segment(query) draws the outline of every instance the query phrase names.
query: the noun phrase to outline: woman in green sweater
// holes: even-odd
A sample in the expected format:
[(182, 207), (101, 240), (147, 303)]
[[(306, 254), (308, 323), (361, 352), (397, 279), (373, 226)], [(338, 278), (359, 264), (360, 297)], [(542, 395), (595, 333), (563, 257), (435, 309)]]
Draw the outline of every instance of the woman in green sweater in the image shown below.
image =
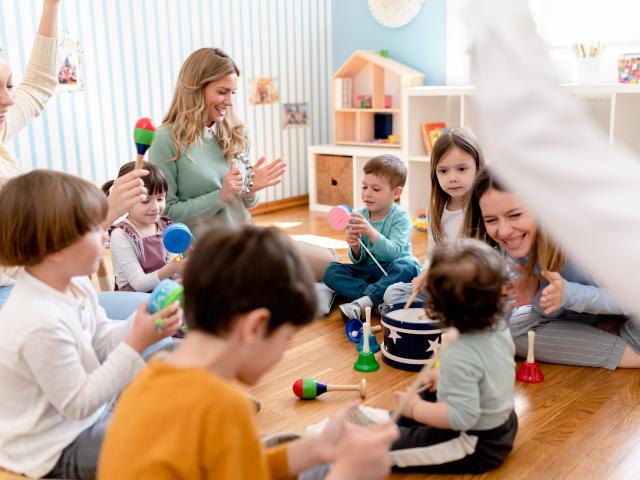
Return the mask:
[[(175, 221), (184, 222), (194, 229), (201, 225), (207, 227), (213, 224), (238, 225), (248, 222), (251, 216), (249, 210), (257, 205), (259, 190), (279, 184), (286, 169), (286, 163), (279, 159), (266, 164), (264, 156), (251, 167), (249, 163), (247, 131), (242, 123), (234, 117), (233, 96), (237, 88), (239, 69), (232, 59), (219, 48), (202, 48), (192, 53), (185, 61), (178, 76), (172, 102), (149, 150), (149, 159), (162, 170), (168, 181), (165, 213)], [(341, 260), (335, 251), (302, 242), (295, 242), (301, 255), (308, 260), (317, 280), (321, 280), (327, 264)]]
[(194, 226), (200, 218), (209, 223), (214, 219), (226, 224), (239, 225), (251, 218), (248, 210), (258, 204), (257, 191), (280, 183), (287, 166), (280, 158), (266, 165), (264, 157), (251, 167), (248, 162), (248, 140), (244, 125), (234, 117), (232, 100), (237, 88), (239, 70), (233, 60), (221, 50), (216, 48), (202, 48), (192, 53), (183, 64), (177, 80), (174, 94), (168, 111), (150, 149), (149, 157), (163, 172), (167, 178), (169, 187), (166, 200), (166, 214), (176, 221), (184, 222)]

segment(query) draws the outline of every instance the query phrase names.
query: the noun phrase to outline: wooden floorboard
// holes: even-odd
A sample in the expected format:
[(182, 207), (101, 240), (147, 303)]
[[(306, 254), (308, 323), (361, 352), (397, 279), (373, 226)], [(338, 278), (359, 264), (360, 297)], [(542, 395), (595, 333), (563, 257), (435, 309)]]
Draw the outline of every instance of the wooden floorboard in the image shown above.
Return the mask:
[[(520, 425), (513, 452), (501, 468), (483, 475), (449, 476), (410, 474), (394, 474), (389, 478), (406, 480), (455, 478), (472, 479), (640, 479), (640, 372), (631, 370), (610, 371), (599, 369), (542, 364), (545, 382), (534, 385), (516, 383), (516, 408)], [(281, 362), (250, 390), (263, 403), (258, 418), (261, 434), (282, 431), (302, 432), (306, 426), (322, 419), (358, 396), (352, 392), (327, 393), (313, 401), (300, 401), (292, 394), (292, 385), (296, 379), (304, 376), (315, 377), (327, 383), (356, 383), (363, 375), (352, 369), (356, 356), (354, 345), (346, 340), (343, 323), (335, 307), (328, 316), (301, 330), (292, 340)], [(279, 212), (256, 216), (254, 222), (265, 225), (277, 224), (293, 235), (312, 235), (342, 240), (342, 233), (331, 230), (326, 221), (326, 214), (309, 212), (306, 208), (297, 208)], [(413, 375), (381, 364), (380, 371), (364, 375), (369, 385), (369, 394), (364, 404), (390, 410), (395, 404), (392, 391), (408, 387)], [(414, 253), (422, 260), (426, 252), (426, 233), (413, 232)], [(338, 252), (346, 259), (346, 249)]]

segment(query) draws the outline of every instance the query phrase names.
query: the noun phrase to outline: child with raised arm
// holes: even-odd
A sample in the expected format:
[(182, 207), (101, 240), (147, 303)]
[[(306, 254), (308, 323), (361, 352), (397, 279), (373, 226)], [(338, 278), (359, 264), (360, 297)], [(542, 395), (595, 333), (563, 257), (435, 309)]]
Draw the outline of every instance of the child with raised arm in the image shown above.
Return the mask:
[(463, 221), (467, 200), (477, 173), (485, 164), (483, 153), (478, 140), (474, 133), (467, 128), (456, 127), (446, 130), (436, 141), (431, 154), (430, 171), (430, 194), (428, 222), (428, 252), (421, 274), (408, 283), (399, 283), (391, 285), (384, 294), (384, 301), (389, 304), (406, 303), (413, 292), (418, 292), (416, 301), (425, 301), (424, 291), (430, 258), (436, 246), (455, 239), (459, 235)]
[(258, 437), (254, 408), (235, 382), (253, 385), (280, 360), (289, 339), (299, 327), (312, 322), (316, 302), (311, 272), (284, 233), (276, 229), (247, 226), (236, 230), (216, 229), (200, 237), (185, 272), (185, 316), (189, 331), (177, 350), (151, 362), (120, 398), (103, 447), (98, 478), (123, 480), (168, 479), (240, 479), (255, 480), (290, 477), (315, 464), (330, 462), (334, 464), (329, 478), (357, 480), (385, 478), (389, 467), (388, 450), (398, 431), (390, 425), (368, 429), (345, 424), (346, 410), (339, 412), (322, 435), (305, 438), (265, 452)]
[[(0, 468), (34, 477), (50, 476), (55, 478), (94, 479), (102, 436), (109, 421), (113, 400), (143, 366), (141, 352), (148, 346), (176, 332), (180, 325), (181, 311), (177, 304), (153, 315), (147, 314), (145, 303), (127, 321), (112, 323), (98, 304), (97, 295), (88, 277), (97, 270), (107, 236), (101, 225), (107, 214), (107, 200), (101, 191), (90, 183), (67, 174), (43, 170), (36, 170), (9, 180), (0, 192), (0, 265), (25, 267), (19, 271), (15, 286), (0, 314)], [(156, 331), (155, 319), (165, 318), (161, 332)]]
[[(407, 169), (400, 159), (392, 155), (386, 154), (372, 158), (365, 164), (362, 184), (361, 197), (365, 206), (353, 212), (347, 232), (346, 240), (349, 246), (349, 254), (352, 264), (332, 263), (325, 269), (324, 280), (325, 284), (351, 302), (340, 305), (340, 312), (345, 321), (351, 318), (364, 318), (365, 307), (381, 304), (386, 287), (399, 282), (408, 282), (420, 272), (420, 264), (412, 254), (411, 245), (412, 226), (408, 213), (397, 204), (406, 181)], [(361, 247), (360, 240), (369, 251)]]
[[(427, 296), (426, 311), (430, 318), (440, 320), (444, 326), (457, 328), (460, 337), (443, 351), (439, 369), (431, 370), (428, 381), (437, 392), (437, 397), (430, 392), (424, 393), (422, 399), (415, 393), (402, 412), (403, 416), (400, 422), (400, 438), (393, 446), (392, 457), (394, 468), (433, 473), (479, 473), (498, 467), (512, 450), (518, 423), (514, 409), (515, 349), (507, 324), (511, 303), (507, 294), (510, 290), (510, 282), (505, 262), (497, 251), (479, 240), (461, 239), (435, 247), (427, 277)], [(405, 394), (396, 391), (398, 398)]]
[[(175, 255), (168, 252), (163, 243), (163, 232), (172, 222), (170, 218), (162, 215), (165, 209), (166, 197), (168, 186), (166, 178), (157, 166), (148, 162), (143, 162), (143, 167), (149, 174), (142, 178), (147, 191), (146, 199), (134, 205), (129, 209), (127, 217), (109, 228), (111, 256), (115, 278), (115, 290), (150, 292), (161, 280), (179, 275), (183, 272), (187, 260), (175, 261)], [(125, 176), (135, 168), (135, 162), (129, 162), (120, 168), (118, 178)], [(102, 189), (107, 195), (115, 181), (109, 181), (103, 185)]]

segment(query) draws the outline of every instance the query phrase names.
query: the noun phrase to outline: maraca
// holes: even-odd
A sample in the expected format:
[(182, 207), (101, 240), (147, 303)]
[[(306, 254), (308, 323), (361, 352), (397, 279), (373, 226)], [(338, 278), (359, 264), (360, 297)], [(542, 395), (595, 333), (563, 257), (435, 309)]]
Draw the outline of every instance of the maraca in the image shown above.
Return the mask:
[[(184, 287), (171, 279), (164, 279), (153, 289), (148, 302), (148, 312), (152, 314), (157, 312), (171, 305), (177, 300), (182, 308), (184, 305)], [(155, 323), (156, 329), (161, 333), (164, 321), (163, 319), (157, 319)]]
[(186, 252), (191, 244), (193, 238), (189, 228), (184, 223), (174, 222), (165, 229), (163, 233), (163, 244), (167, 251), (180, 256), (175, 259), (179, 261), (185, 251)]
[(144, 156), (154, 139), (156, 127), (151, 119), (146, 117), (142, 117), (136, 122), (133, 135), (137, 153), (135, 168), (138, 169), (142, 168), (142, 164)]
[(364, 378), (357, 384), (353, 385), (327, 385), (315, 379), (307, 377), (299, 379), (293, 384), (293, 391), (296, 396), (301, 399), (314, 399), (318, 396), (330, 391), (358, 391), (363, 399), (366, 397), (367, 386), (366, 381)]

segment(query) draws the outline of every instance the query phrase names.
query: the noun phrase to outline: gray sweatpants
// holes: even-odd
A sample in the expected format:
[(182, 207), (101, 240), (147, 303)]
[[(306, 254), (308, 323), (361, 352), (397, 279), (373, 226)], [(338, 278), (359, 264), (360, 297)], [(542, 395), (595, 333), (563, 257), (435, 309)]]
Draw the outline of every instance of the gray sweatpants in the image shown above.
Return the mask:
[(116, 399), (113, 399), (107, 406), (104, 412), (95, 423), (85, 430), (69, 445), (64, 449), (56, 465), (46, 477), (85, 480), (92, 480), (96, 477), (98, 458), (103, 441), (104, 435), (109, 424), (115, 407)]
[[(615, 315), (597, 315), (564, 311), (560, 317), (554, 318), (545, 317), (534, 310), (530, 304), (513, 310), (510, 322), (511, 333), (516, 347), (516, 353), (526, 358), (528, 345), (527, 331), (534, 330), (536, 334), (534, 351), (536, 359), (550, 363), (607, 368), (613, 370), (617, 367), (627, 345), (631, 346), (635, 351), (640, 352), (640, 328), (626, 317)], [(619, 337), (598, 328), (596, 324), (610, 319), (621, 321)]]

